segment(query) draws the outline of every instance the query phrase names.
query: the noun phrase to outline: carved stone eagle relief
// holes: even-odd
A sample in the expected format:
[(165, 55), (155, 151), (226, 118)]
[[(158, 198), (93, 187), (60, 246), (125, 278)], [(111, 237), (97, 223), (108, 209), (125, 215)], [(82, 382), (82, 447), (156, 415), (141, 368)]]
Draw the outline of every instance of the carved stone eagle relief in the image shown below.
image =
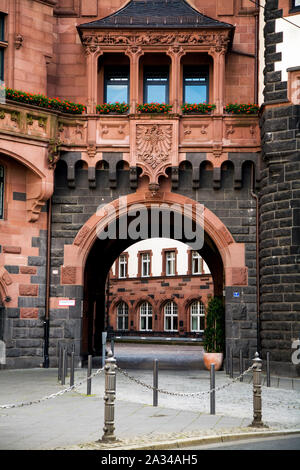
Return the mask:
[(151, 183), (158, 183), (158, 176), (164, 174), (164, 170), (171, 161), (172, 137), (172, 133), (173, 125), (148, 124), (143, 125), (137, 125), (136, 130), (136, 142), (137, 162), (140, 163), (143, 169), (143, 174), (149, 175)]

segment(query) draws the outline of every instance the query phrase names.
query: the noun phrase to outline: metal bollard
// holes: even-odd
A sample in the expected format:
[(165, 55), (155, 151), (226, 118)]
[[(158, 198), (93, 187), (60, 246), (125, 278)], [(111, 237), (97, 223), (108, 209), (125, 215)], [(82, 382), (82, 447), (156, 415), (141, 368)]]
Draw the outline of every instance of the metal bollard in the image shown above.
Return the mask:
[(253, 360), (253, 420), (251, 426), (254, 427), (264, 427), (262, 420), (262, 411), (261, 388), (261, 378), (262, 362), (257, 351)]
[(73, 386), (74, 384), (74, 367), (75, 357), (75, 353), (73, 350), (71, 354), (71, 358), (70, 375), (70, 386)]
[(107, 333), (108, 332), (102, 332), (102, 367), (104, 367), (105, 363), (106, 349)]
[(62, 346), (60, 343), (58, 346), (58, 381), (61, 381), (62, 375)]
[(105, 362), (105, 393), (104, 400), (105, 404), (104, 417), (104, 427), (103, 429), (104, 433), (102, 437), (102, 441), (107, 442), (116, 441), (116, 437), (114, 434), (115, 427), (114, 424), (114, 406), (116, 391), (116, 361), (111, 351), (109, 351), (108, 356)]
[(111, 342), (110, 345), (113, 356), (114, 354), (114, 338), (111, 338)]
[(226, 348), (226, 354), (225, 363), (226, 375), (229, 375), (229, 350), (230, 349)]
[(65, 385), (66, 369), (66, 362), (67, 358), (66, 353), (66, 349), (63, 345), (62, 358), (62, 367), (61, 380), (61, 384), (64, 385)]
[(240, 382), (243, 382), (243, 375), (242, 377), (243, 371), (243, 353), (241, 349), (240, 352), (240, 373), (241, 377), (240, 378)]
[(158, 406), (158, 366), (158, 361), (156, 358), (153, 362), (153, 406)]
[(215, 364), (211, 364), (210, 369), (210, 391), (211, 389), (210, 396), (210, 414), (214, 415), (215, 413), (215, 372)]
[(230, 378), (233, 378), (233, 351), (231, 348), (230, 353)]
[[(92, 372), (92, 355), (88, 355), (88, 362), (87, 373), (87, 377), (89, 377), (91, 376)], [(92, 379), (90, 378), (87, 381), (87, 395), (91, 395), (91, 393)]]
[(267, 387), (270, 387), (271, 386), (270, 373), (270, 354), (271, 353), (267, 352)]

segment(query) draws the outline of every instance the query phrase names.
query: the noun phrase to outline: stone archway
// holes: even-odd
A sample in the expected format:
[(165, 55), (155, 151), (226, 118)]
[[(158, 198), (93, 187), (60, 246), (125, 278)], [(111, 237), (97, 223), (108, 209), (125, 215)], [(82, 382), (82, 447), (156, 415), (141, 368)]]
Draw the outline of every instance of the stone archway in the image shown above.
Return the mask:
[[(174, 207), (175, 204), (179, 208), (189, 204), (190, 208), (189, 218), (196, 223), (196, 202), (184, 196), (168, 192), (160, 192), (154, 195), (140, 191), (114, 201), (108, 205), (101, 207), (84, 225), (78, 233), (72, 245), (64, 245), (64, 264), (61, 268), (61, 285), (83, 286), (83, 319), (93, 316), (95, 323), (92, 331), (97, 332), (97, 338), (101, 337), (100, 332), (106, 328), (105, 319), (105, 284), (107, 275), (115, 259), (126, 249), (137, 241), (128, 239), (99, 240), (97, 234), (105, 230), (116, 217), (120, 221), (134, 205), (141, 204), (148, 209), (155, 207), (159, 204), (164, 204)], [(248, 286), (248, 270), (245, 264), (245, 248), (243, 243), (236, 243), (230, 232), (218, 217), (205, 207), (203, 214), (204, 240), (204, 247), (199, 252), (208, 264), (214, 280), (215, 290), (215, 295), (226, 296), (226, 302), (230, 305), (233, 286)], [(226, 323), (226, 335), (230, 340), (237, 335), (232, 321)], [(89, 330), (83, 323), (83, 331)], [(89, 342), (85, 341), (85, 348)], [(233, 307), (228, 307), (229, 312)], [(102, 349), (98, 344), (98, 350)]]
[[(247, 268), (245, 264), (245, 247), (243, 243), (236, 243), (230, 232), (221, 220), (210, 210), (204, 207), (204, 215), (203, 219), (204, 231), (214, 243), (219, 253), (223, 263), (225, 278), (224, 286), (247, 285)], [(113, 219), (104, 205), (100, 210), (96, 213), (86, 222), (78, 233), (72, 245), (65, 245), (64, 250), (64, 264), (62, 267), (62, 284), (66, 284), (83, 285), (84, 277), (84, 269), (88, 256), (93, 245), (97, 239), (97, 234), (107, 226)], [(162, 203), (171, 205), (177, 204), (181, 207), (188, 204), (195, 208), (197, 203), (193, 200), (184, 196), (168, 192), (159, 193), (159, 198), (151, 197), (151, 194), (137, 192), (126, 197), (126, 210), (136, 204), (142, 204), (149, 208), (158, 203)], [(115, 208), (115, 214), (119, 219), (124, 213), (124, 209), (125, 205), (121, 203), (124, 198), (119, 198), (108, 205)], [(195, 221), (195, 213), (193, 210), (190, 215), (191, 219)]]

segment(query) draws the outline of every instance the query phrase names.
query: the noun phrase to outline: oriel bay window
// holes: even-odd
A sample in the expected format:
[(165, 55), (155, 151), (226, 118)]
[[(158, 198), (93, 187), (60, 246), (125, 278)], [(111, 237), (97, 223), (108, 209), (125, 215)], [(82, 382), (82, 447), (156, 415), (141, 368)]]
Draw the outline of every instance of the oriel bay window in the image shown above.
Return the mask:
[(119, 67), (113, 66), (115, 67), (105, 67), (104, 78), (104, 102), (109, 103), (109, 102), (113, 103), (117, 102), (122, 103), (122, 102), (129, 103), (129, 67), (125, 66)]
[(153, 67), (144, 67), (144, 103), (156, 102), (159, 103), (169, 103), (169, 71), (168, 67), (161, 67), (157, 68)]
[(209, 75), (208, 68), (204, 66), (200, 67), (185, 66), (183, 69), (183, 103), (204, 103), (209, 101), (209, 94), (208, 79)]

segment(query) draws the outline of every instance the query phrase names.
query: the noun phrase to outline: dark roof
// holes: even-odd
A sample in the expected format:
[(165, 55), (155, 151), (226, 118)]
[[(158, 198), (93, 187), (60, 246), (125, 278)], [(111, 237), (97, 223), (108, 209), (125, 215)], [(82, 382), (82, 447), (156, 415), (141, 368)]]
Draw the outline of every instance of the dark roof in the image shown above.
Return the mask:
[(192, 7), (184, 0), (131, 0), (125, 7), (106, 17), (92, 22), (79, 25), (78, 29), (92, 28), (96, 29), (109, 28), (146, 28), (148, 29), (161, 28), (233, 28), (233, 25), (216, 20), (201, 14)]

